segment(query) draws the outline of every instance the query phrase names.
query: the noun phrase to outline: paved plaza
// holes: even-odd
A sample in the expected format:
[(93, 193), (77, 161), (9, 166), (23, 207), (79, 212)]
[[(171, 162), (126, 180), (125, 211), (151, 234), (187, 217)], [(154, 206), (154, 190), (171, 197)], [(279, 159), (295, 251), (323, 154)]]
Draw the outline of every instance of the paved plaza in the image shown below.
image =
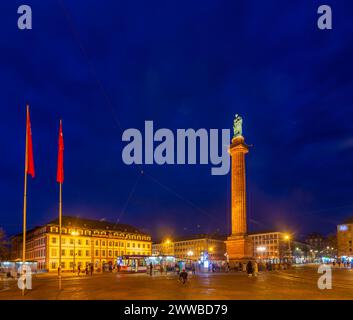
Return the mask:
[(54, 274), (43, 274), (34, 276), (32, 285), (33, 289), (28, 291), (23, 298), (15, 280), (0, 280), (0, 299), (110, 299), (146, 299), (151, 300), (162, 299), (179, 299), (183, 300), (202, 299), (314, 299), (353, 299), (353, 269), (333, 269), (332, 290), (318, 290), (317, 282), (321, 274), (316, 273), (318, 266), (303, 266), (285, 270), (259, 273), (258, 277), (250, 278), (244, 273), (203, 273), (190, 276), (190, 281), (184, 285), (179, 282), (175, 274), (149, 276), (145, 274), (118, 274), (114, 273), (96, 274), (92, 276), (65, 274), (62, 281), (62, 290), (58, 290), (58, 280)]

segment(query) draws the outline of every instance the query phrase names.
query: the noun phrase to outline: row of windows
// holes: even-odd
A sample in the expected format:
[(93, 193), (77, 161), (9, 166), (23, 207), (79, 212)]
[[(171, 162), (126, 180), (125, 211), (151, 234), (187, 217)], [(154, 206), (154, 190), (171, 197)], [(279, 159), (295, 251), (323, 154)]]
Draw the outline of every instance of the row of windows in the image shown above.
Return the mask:
[[(101, 240), (101, 245), (104, 246), (108, 245), (111, 247), (115, 246), (116, 247), (124, 247), (124, 242), (118, 242)], [(69, 242), (71, 245), (75, 244), (81, 245), (84, 243), (88, 246), (90, 243), (88, 239), (84, 240), (71, 238), (70, 237)], [(150, 248), (150, 244), (142, 244), (138, 243), (137, 245), (134, 243), (127, 242), (127, 247), (130, 247), (130, 244), (134, 249), (135, 247), (140, 248)], [(56, 237), (52, 237), (52, 243), (55, 244), (59, 242), (60, 241)], [(62, 244), (66, 244), (66, 239), (62, 237)], [(95, 243), (96, 246), (99, 246), (100, 240), (96, 240)], [(75, 242), (76, 239), (76, 243)]]
[[(75, 252), (74, 251), (73, 249), (68, 250), (62, 249), (62, 257), (69, 256), (74, 256), (74, 252), (75, 254), (75, 255), (80, 257), (85, 256), (90, 258), (91, 254), (90, 250), (75, 250)], [(120, 255), (124, 255), (124, 251), (120, 251), (116, 250), (117, 251), (107, 250), (94, 250), (95, 256), (101, 256), (105, 257), (107, 253), (108, 257), (113, 257), (113, 251), (115, 257), (119, 256), (119, 253), (121, 254)], [(51, 248), (51, 254), (52, 258), (57, 256), (59, 251), (55, 248)], [(127, 255), (134, 254), (136, 254), (136, 252), (127, 252)], [(139, 251), (139, 254), (148, 255), (148, 252), (144, 252), (140, 253)]]
[[(82, 241), (81, 239), (77, 239), (71, 238), (70, 239), (62, 238), (61, 241), (62, 244), (66, 244), (66, 240), (70, 240), (67, 242), (72, 245), (77, 244), (80, 245), (82, 245), (84, 242), (87, 246), (88, 245), (90, 244), (89, 240)], [(55, 244), (59, 242), (59, 238), (53, 237), (51, 238), (52, 244)], [(76, 241), (76, 243), (75, 244), (75, 239)]]
[(39, 249), (41, 250), (36, 250), (28, 252), (26, 252), (26, 257), (27, 259), (31, 259), (35, 258), (44, 257), (45, 255), (45, 250), (43, 249)]
[(46, 244), (45, 243), (45, 240), (43, 236), (42, 238), (40, 238), (30, 242), (30, 247), (36, 247), (42, 245)]
[(251, 235), (250, 237), (256, 240), (264, 240), (277, 239), (279, 238), (279, 234), (277, 233), (272, 233), (274, 234), (258, 235)]
[[(118, 232), (110, 233), (108, 232), (110, 234), (114, 236), (125, 237), (129, 239), (144, 240), (150, 240), (152, 239), (148, 236), (140, 235), (132, 235), (128, 234), (126, 235), (122, 233), (116, 233)], [(79, 233), (79, 235), (92, 235), (92, 232), (89, 230), (82, 230), (70, 229), (62, 228), (62, 233), (64, 234), (71, 233), (74, 231)], [(101, 231), (95, 230), (94, 232), (93, 230), (93, 235), (107, 235), (107, 233), (106, 231)], [(59, 228), (57, 227), (51, 227), (50, 230), (52, 232), (59, 232)]]
[(254, 243), (255, 245), (260, 244), (278, 244), (279, 241), (277, 240), (261, 240), (263, 241), (259, 240), (255, 240)]
[(193, 245), (191, 246), (200, 245), (202, 243), (208, 243), (208, 245), (216, 244), (220, 242), (223, 243), (222, 241), (216, 240), (206, 240), (203, 239), (199, 240), (185, 241), (179, 242), (175, 242), (175, 246), (177, 247), (184, 246), (188, 246)]

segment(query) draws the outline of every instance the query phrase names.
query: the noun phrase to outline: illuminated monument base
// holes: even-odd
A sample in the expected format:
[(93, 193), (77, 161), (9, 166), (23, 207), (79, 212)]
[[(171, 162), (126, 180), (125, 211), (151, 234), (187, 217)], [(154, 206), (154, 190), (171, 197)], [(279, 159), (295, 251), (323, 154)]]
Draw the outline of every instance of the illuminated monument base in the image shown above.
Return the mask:
[(225, 242), (229, 261), (234, 261), (235, 262), (245, 260), (252, 260), (253, 258), (253, 243), (251, 239), (244, 235), (242, 236), (229, 236)]

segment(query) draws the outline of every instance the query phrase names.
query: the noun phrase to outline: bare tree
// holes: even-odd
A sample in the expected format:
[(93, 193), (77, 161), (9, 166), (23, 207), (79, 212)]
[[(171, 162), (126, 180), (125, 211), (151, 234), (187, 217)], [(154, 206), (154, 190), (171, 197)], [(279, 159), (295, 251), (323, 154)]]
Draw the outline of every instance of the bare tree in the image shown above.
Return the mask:
[(0, 261), (2, 261), (8, 259), (9, 250), (8, 249), (8, 241), (7, 241), (5, 232), (1, 227), (0, 229)]

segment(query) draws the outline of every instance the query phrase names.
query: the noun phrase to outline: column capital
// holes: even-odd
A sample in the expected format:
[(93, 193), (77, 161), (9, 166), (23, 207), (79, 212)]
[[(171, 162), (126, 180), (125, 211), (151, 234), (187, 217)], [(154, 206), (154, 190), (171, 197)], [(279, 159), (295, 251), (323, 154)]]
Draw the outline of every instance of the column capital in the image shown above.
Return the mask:
[(237, 152), (248, 153), (249, 149), (249, 146), (245, 143), (244, 138), (243, 136), (240, 136), (233, 138), (230, 146), (229, 147), (229, 152), (233, 157), (233, 154)]

